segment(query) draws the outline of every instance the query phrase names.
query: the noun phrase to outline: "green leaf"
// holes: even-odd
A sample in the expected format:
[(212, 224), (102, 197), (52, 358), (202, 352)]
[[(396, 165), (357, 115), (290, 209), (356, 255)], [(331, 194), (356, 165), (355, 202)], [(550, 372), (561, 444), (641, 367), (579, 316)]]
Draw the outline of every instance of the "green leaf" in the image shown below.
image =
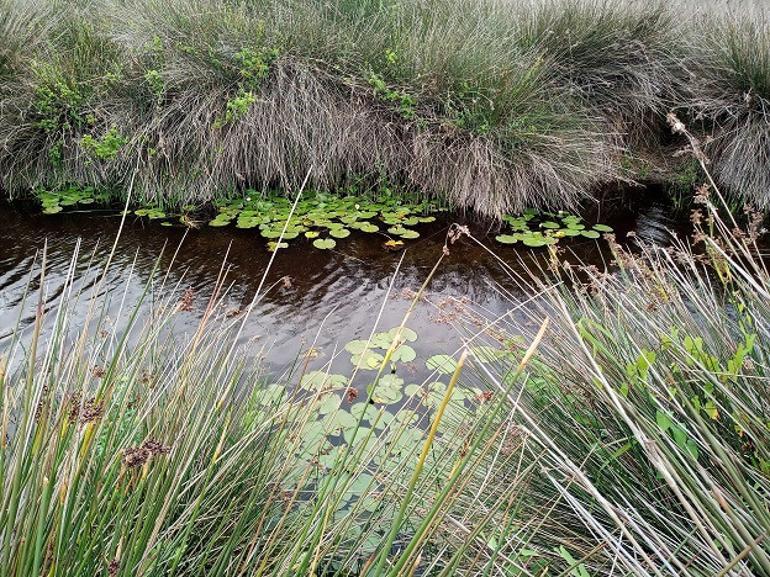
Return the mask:
[(324, 250), (333, 249), (336, 245), (336, 241), (332, 239), (328, 238), (324, 239), (325, 238), (320, 238), (313, 241), (313, 246), (319, 249)]
[(374, 233), (379, 231), (379, 227), (371, 223), (367, 222), (361, 224), (358, 228), (363, 232), (368, 233)]
[(414, 361), (416, 357), (416, 353), (414, 349), (406, 344), (402, 344), (392, 353), (391, 359), (395, 362), (410, 362)]
[(499, 235), (494, 238), (498, 241), (503, 244), (515, 244), (518, 240), (515, 236), (509, 235)]
[(394, 338), (398, 335), (402, 341), (411, 342), (415, 342), (418, 337), (417, 333), (413, 330), (407, 327), (394, 327), (387, 332)]
[(600, 233), (595, 231), (596, 230), (585, 230), (581, 231), (581, 236), (591, 239), (596, 239), (600, 238)]
[(337, 388), (344, 387), (349, 383), (346, 376), (339, 374), (333, 374), (322, 371), (316, 370), (310, 372), (303, 376), (300, 382), (300, 387), (307, 389)]
[(384, 359), (382, 354), (368, 350), (361, 354), (353, 355), (351, 358), (351, 363), (356, 366), (360, 366), (362, 369), (373, 370), (378, 368), (382, 363)]
[(370, 347), (373, 346), (365, 340), (355, 340), (348, 342), (345, 346), (345, 350), (354, 355), (360, 355)]
[(455, 370), (457, 366), (457, 363), (453, 357), (443, 354), (431, 356), (426, 362), (427, 368), (432, 371), (434, 370), (444, 374), (452, 374)]

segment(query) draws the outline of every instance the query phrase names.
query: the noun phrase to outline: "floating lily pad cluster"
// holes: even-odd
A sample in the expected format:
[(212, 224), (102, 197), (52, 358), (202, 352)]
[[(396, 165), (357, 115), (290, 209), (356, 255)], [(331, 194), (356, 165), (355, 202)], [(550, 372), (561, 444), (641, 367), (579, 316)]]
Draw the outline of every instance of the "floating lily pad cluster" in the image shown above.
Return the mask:
[(561, 211), (557, 213), (550, 212), (540, 213), (533, 210), (528, 210), (518, 216), (506, 215), (503, 219), (510, 231), (496, 236), (496, 240), (503, 244), (514, 244), (521, 243), (528, 247), (536, 248), (556, 244), (561, 240), (567, 238), (581, 237), (591, 239), (598, 239), (602, 233), (612, 232), (612, 228), (604, 224), (586, 225), (581, 217)]
[[(455, 357), (447, 354), (436, 355), (419, 362), (413, 346), (418, 340), (417, 332), (407, 327), (397, 327), (346, 343), (345, 349), (355, 370), (332, 371), (328, 368), (306, 372), (298, 383), (271, 384), (257, 390), (249, 402), (249, 422), (256, 426), (276, 418), (276, 409), (290, 399), (305, 409), (296, 412), (296, 420), (282, 430), (288, 431), (284, 445), (291, 456), (292, 467), (282, 476), (281, 481), (286, 490), (303, 494), (303, 489), (333, 476), (336, 494), (341, 497), (336, 505), (341, 515), (360, 515), (360, 521), (351, 525), (351, 537), (365, 557), (379, 548), (388, 530), (367, 524), (372, 512), (396, 505), (387, 489), (389, 478), (407, 479), (411, 476), (437, 411), (446, 397), (451, 376), (458, 366)], [(434, 448), (426, 457), (425, 470), (431, 471), (446, 454), (456, 454), (463, 449), (469, 424), (483, 411), (492, 406), (493, 393), (458, 383), (447, 400), (435, 438), (431, 441)], [(480, 346), (471, 349), (467, 363), (516, 362), (508, 348)], [(410, 382), (417, 361), (431, 373), (422, 383)]]
[(56, 190), (46, 190), (38, 191), (36, 195), (41, 203), (44, 214), (56, 214), (63, 211), (65, 207), (74, 207), (80, 205), (84, 206), (106, 201), (106, 194), (97, 192), (93, 187), (81, 187), (71, 186), (64, 189)]
[(312, 240), (313, 247), (323, 250), (334, 249), (338, 240), (346, 238), (354, 231), (369, 233), (384, 233), (392, 242), (418, 238), (420, 234), (413, 227), (419, 224), (433, 222), (436, 217), (432, 214), (442, 209), (429, 202), (405, 203), (397, 198), (372, 199), (361, 196), (338, 197), (321, 193), (311, 194), (299, 201), (289, 221), (293, 201), (281, 196), (262, 198), (255, 193), (242, 199), (218, 205), (218, 214), (208, 223), (215, 228), (234, 224), (237, 228), (246, 229), (258, 228), (261, 236), (272, 242), (271, 248), (277, 248), (276, 240), (281, 237), (285, 242), (302, 237)]

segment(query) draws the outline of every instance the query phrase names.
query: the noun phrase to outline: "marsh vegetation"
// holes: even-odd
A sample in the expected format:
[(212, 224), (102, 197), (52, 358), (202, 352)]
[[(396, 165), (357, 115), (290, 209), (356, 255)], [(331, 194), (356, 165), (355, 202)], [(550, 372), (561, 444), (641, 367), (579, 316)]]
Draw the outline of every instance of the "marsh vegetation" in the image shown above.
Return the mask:
[(672, 143), (664, 118), (673, 109), (704, 142), (715, 176), (730, 194), (767, 207), (768, 67), (770, 48), (767, 19), (760, 9), (719, 10), (687, 3), (581, 0), (515, 3), (498, 0), (412, 2), (368, 1), (205, 2), (198, 0), (69, 1), (3, 0), (0, 24), (0, 172), (8, 194), (82, 186), (122, 199), (130, 190), (135, 202), (169, 208), (242, 197), (243, 191), (296, 190), (309, 174), (309, 188), (335, 192), (353, 184), (362, 189), (390, 186), (496, 218), (532, 207), (573, 211), (605, 185), (624, 180), (645, 182), (653, 176), (674, 182), (690, 168), (671, 163)]
[(194, 577), (632, 576), (770, 577), (770, 286), (764, 228), (770, 200), (770, 28), (761, 8), (626, 1), (384, 0), (281, 1), (121, 0), (0, 0), (0, 188), (11, 204), (0, 205), (0, 577)]

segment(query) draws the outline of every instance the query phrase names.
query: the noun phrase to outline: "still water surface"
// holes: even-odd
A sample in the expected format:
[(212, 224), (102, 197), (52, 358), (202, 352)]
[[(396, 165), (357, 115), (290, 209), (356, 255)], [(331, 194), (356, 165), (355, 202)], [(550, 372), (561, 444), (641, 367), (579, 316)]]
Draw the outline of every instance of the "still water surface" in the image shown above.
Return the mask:
[[(367, 338), (382, 311), (377, 331), (398, 326), (410, 304), (409, 293), (418, 290), (441, 255), (450, 221), (422, 226), (420, 239), (408, 242), (405, 253), (388, 252), (382, 248), (382, 236), (358, 234), (340, 241), (334, 251), (319, 251), (302, 241), (294, 241), (290, 248), (279, 251), (265, 282), (266, 291), (246, 324), (241, 340), (266, 355), (275, 371), (289, 365), (312, 342), (322, 358), (354, 339)], [(102, 297), (107, 300), (109, 313), (116, 316), (122, 300), (129, 304), (138, 301), (149, 281), (169, 274), (169, 281), (181, 292), (190, 289), (192, 310), (178, 314), (172, 330), (179, 335), (193, 332), (225, 264), (229, 290), (224, 307), (234, 318), (249, 305), (271, 259), (263, 240), (254, 231), (169, 228), (131, 217), (126, 223)], [(88, 297), (98, 284), (101, 266), (112, 248), (120, 218), (113, 212), (45, 216), (0, 204), (0, 349), (18, 321), (28, 330), (34, 320), (36, 297), (19, 309), (35, 263), (46, 245), (45, 309), (51, 309), (61, 300), (75, 248), (80, 245), (74, 291)], [(419, 361), (433, 354), (454, 351), (463, 340), (455, 316), (474, 315), (490, 319), (503, 315), (531, 296), (517, 287), (502, 264), (477, 243), (464, 239), (453, 245), (428, 286), (425, 300), (419, 303), (407, 325), (418, 332), (416, 374), (426, 371)], [(646, 234), (666, 229), (665, 210), (654, 203), (632, 216), (614, 217), (611, 222), (622, 241), (630, 229)], [(515, 270), (524, 271), (524, 263), (542, 262), (547, 250), (530, 251), (497, 244), (487, 230), (471, 225), (471, 232)], [(568, 243), (573, 259), (604, 266), (603, 242), (584, 239)], [(88, 299), (83, 297), (75, 307), (75, 316), (85, 313)]]

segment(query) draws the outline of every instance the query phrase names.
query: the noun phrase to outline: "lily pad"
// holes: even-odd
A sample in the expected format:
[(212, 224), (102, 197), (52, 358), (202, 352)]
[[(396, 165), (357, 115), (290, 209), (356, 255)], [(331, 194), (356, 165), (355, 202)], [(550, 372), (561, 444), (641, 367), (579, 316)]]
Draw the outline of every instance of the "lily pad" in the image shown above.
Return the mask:
[(333, 249), (336, 245), (336, 241), (332, 239), (328, 238), (319, 238), (313, 241), (313, 246), (319, 249), (324, 250)]
[(418, 337), (417, 333), (409, 327), (394, 327), (387, 332), (394, 337), (398, 335), (401, 340), (408, 342), (415, 342)]
[(405, 362), (405, 363), (414, 361), (416, 357), (416, 353), (414, 349), (406, 344), (402, 344), (394, 351), (390, 359), (395, 362)]
[(371, 223), (367, 222), (361, 224), (358, 228), (363, 232), (368, 233), (374, 233), (379, 231), (379, 227)]
[(378, 368), (384, 360), (384, 356), (382, 354), (368, 350), (367, 350), (360, 354), (354, 354), (351, 358), (351, 363), (354, 365), (367, 370), (373, 370)]
[(300, 387), (307, 389), (337, 388), (346, 386), (348, 384), (348, 380), (345, 375), (328, 373), (324, 371), (316, 370), (305, 374), (300, 381)]
[(455, 370), (457, 366), (456, 360), (451, 356), (444, 354), (431, 356), (426, 362), (426, 367), (432, 371), (434, 370), (440, 373), (447, 374), (452, 374)]

